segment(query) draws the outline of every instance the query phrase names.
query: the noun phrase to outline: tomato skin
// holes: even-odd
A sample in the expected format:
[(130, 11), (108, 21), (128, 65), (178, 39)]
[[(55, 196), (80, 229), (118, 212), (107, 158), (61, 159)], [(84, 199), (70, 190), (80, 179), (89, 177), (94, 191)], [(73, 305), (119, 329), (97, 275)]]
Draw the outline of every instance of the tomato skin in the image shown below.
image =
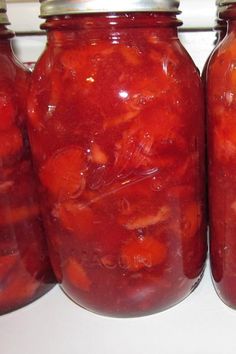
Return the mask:
[(14, 127), (9, 130), (5, 131), (0, 134), (1, 143), (0, 150), (0, 157), (1, 159), (5, 159), (12, 155), (19, 153), (22, 150), (23, 146), (23, 140), (20, 129)]
[(131, 240), (124, 245), (122, 251), (122, 259), (124, 263), (128, 270), (136, 272), (146, 267), (149, 268), (162, 264), (165, 260), (167, 255), (167, 251), (166, 246), (153, 238), (149, 236), (142, 240)]
[(13, 311), (35, 300), (46, 292), (54, 285), (55, 281), (50, 264), (40, 211), (36, 179), (33, 168), (26, 125), (26, 102), (28, 93), (30, 74), (23, 65), (19, 63), (12, 52), (10, 39), (13, 34), (0, 24), (0, 45), (1, 49), (0, 62), (1, 71), (0, 76), (0, 315)]
[(72, 258), (71, 257), (65, 267), (65, 272), (68, 278), (68, 282), (72, 283), (75, 288), (78, 288), (86, 292), (90, 290), (91, 282), (82, 266)]
[(79, 204), (75, 202), (66, 202), (58, 205), (54, 212), (60, 220), (62, 224), (62, 227), (66, 229), (71, 231), (76, 234), (78, 238), (84, 238), (89, 237), (93, 235), (93, 218), (94, 220), (93, 214), (91, 208), (87, 207), (86, 208), (83, 204)]
[(48, 19), (43, 26), (48, 32), (48, 46), (35, 67), (28, 103), (30, 140), (37, 173), (41, 182), (41, 192), (44, 203), (44, 223), (48, 234), (51, 260), (59, 282), (65, 293), (81, 306), (102, 314), (123, 317), (147, 315), (170, 307), (188, 295), (202, 274), (206, 255), (206, 244), (204, 198), (204, 132), (202, 87), (197, 70), (177, 39), (175, 19), (168, 14), (148, 13), (121, 14), (114, 14), (113, 20), (106, 14), (83, 15)]
[(76, 196), (83, 192), (84, 184), (84, 179), (83, 174), (85, 167), (85, 160), (84, 155), (80, 148), (76, 147), (69, 147), (51, 158), (42, 168), (40, 174), (40, 179), (42, 184), (53, 194), (58, 198), (61, 199), (75, 195)]
[(5, 92), (0, 92), (0, 118), (1, 116), (0, 125), (0, 131), (8, 130), (14, 123), (15, 122), (16, 110), (14, 103), (14, 102), (9, 94), (7, 95), (3, 93)]

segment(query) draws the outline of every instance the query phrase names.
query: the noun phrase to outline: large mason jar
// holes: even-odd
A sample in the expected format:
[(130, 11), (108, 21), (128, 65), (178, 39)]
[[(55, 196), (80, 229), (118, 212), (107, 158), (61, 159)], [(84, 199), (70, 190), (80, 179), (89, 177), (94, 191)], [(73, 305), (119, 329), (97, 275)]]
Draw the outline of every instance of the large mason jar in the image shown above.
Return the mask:
[(231, 307), (236, 307), (236, 195), (236, 1), (224, 1), (225, 9), (221, 14), (222, 18), (228, 21), (228, 32), (224, 40), (214, 53), (208, 65), (207, 78), (208, 123), (209, 157), (209, 190), (211, 245), (211, 257), (212, 273), (215, 286), (217, 292), (223, 301)]
[(206, 253), (204, 197), (204, 113), (202, 90), (199, 74), (190, 57), (180, 43), (177, 34), (177, 27), (181, 24), (176, 18), (179, 2), (171, 0), (128, 0), (124, 2), (90, 0), (86, 2), (47, 0), (41, 3), (41, 16), (47, 20), (41, 27), (47, 31), (47, 47), (35, 67), (28, 104), (30, 140), (35, 164), (40, 181), (45, 226), (49, 237), (50, 255), (55, 272), (64, 292), (81, 306), (101, 314), (124, 317), (145, 315), (166, 309), (182, 300), (196, 287), (202, 275)]
[(49, 261), (38, 201), (35, 178), (33, 171), (28, 139), (26, 131), (26, 104), (27, 92), (30, 78), (29, 73), (15, 57), (11, 47), (11, 39), (15, 34), (7, 29), (8, 21), (5, 1), (0, 0), (0, 315), (18, 308), (31, 302), (46, 292), (53, 286), (54, 280)]

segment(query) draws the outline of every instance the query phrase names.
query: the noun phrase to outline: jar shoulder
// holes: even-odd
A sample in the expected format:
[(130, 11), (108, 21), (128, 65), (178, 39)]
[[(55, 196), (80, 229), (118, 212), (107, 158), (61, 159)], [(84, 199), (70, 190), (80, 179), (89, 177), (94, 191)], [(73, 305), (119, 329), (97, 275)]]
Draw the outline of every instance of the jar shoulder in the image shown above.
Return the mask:
[[(187, 82), (187, 79), (198, 85), (200, 84), (200, 78), (199, 71), (196, 67), (191, 57), (181, 43), (178, 38), (171, 39), (170, 41), (158, 38), (154, 36), (135, 42), (122, 42), (101, 41), (78, 43), (65, 43), (59, 46), (49, 44), (37, 62), (33, 76), (33, 83), (43, 77), (49, 77), (55, 72), (67, 73), (75, 77), (76, 75), (80, 79), (83, 75), (92, 76), (100, 73), (104, 76), (108, 76), (112, 73), (110, 77), (114, 81), (119, 73), (129, 73), (129, 77), (142, 76), (158, 77), (162, 71), (167, 78), (175, 77), (178, 81)], [(68, 75), (62, 75), (61, 80), (63, 81)]]
[(227, 69), (232, 62), (233, 64), (236, 60), (236, 33), (232, 32), (224, 38), (222, 42), (216, 47), (211, 56), (209, 63), (208, 71), (209, 75), (213, 74), (217, 75), (217, 71), (220, 75), (224, 72), (222, 71), (227, 71)]

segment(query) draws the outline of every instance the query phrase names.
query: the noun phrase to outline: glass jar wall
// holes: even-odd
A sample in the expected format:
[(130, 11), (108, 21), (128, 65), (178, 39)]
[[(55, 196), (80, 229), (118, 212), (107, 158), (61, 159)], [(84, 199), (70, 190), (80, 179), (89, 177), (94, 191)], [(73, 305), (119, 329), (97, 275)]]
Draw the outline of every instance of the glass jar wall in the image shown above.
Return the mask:
[[(11, 47), (11, 40), (13, 33), (6, 28), (7, 20), (6, 13), (2, 12), (0, 18), (0, 65), (1, 69), (0, 76), (0, 314), (14, 310), (36, 299), (51, 288), (54, 281), (49, 262), (42, 226), (35, 182), (26, 130), (26, 100), (29, 81), (29, 73), (15, 57)], [(0, 7), (4, 10), (6, 5), (1, 0)]]
[(205, 84), (206, 78), (207, 67), (212, 54), (219, 44), (222, 42), (226, 35), (227, 31), (227, 23), (225, 19), (220, 18), (220, 15), (224, 10), (225, 9), (224, 0), (218, 0), (216, 1), (217, 11), (217, 18), (216, 18), (214, 30), (216, 34), (215, 42), (214, 43), (215, 47), (208, 57), (202, 71), (202, 79)]
[(225, 39), (217, 49), (211, 58), (208, 69), (207, 78), (208, 122), (209, 156), (209, 192), (210, 214), (211, 254), (212, 275), (217, 292), (224, 302), (230, 306), (236, 307), (236, 240), (235, 236), (236, 228), (236, 170), (235, 166), (236, 158), (236, 118), (235, 109), (236, 105), (235, 92), (236, 88), (235, 83), (236, 71), (235, 67), (236, 53), (236, 6), (235, 1), (229, 1), (222, 15), (222, 18), (229, 21), (228, 26), (228, 33)]
[(227, 31), (227, 23), (226, 19), (221, 18), (221, 13), (224, 12), (225, 8), (225, 1), (223, 0), (218, 0), (216, 1), (217, 9), (217, 16), (215, 29), (216, 33), (216, 40), (215, 44), (216, 46), (225, 38)]
[(145, 315), (166, 309), (186, 297), (197, 285), (203, 272), (206, 250), (204, 195), (204, 127), (202, 87), (198, 73), (192, 61), (178, 40), (176, 27), (179, 23), (176, 19), (175, 12), (138, 12), (64, 15), (49, 17), (42, 27), (47, 30), (48, 44), (35, 68), (28, 105), (30, 138), (35, 164), (40, 181), (45, 225), (49, 236), (50, 254), (56, 275), (65, 293), (81, 306), (101, 314), (124, 317)]

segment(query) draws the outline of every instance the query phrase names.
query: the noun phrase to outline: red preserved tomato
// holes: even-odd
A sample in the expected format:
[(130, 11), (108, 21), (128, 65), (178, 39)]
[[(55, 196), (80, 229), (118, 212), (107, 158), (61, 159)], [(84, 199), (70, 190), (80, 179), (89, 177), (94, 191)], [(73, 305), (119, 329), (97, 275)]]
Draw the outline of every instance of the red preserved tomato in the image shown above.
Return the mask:
[(8, 129), (12, 127), (14, 123), (16, 114), (16, 110), (15, 105), (11, 96), (12, 93), (9, 89), (8, 95), (2, 91), (0, 93), (0, 114), (1, 118), (0, 125), (0, 130), (3, 131)]
[(26, 94), (29, 83), (29, 73), (15, 58), (11, 51), (10, 40), (12, 33), (6, 29), (4, 25), (0, 25), (0, 47), (1, 51), (0, 60), (1, 71), (0, 76), (0, 315), (18, 308), (36, 299), (50, 289), (54, 282), (47, 251), (41, 220), (36, 188), (35, 178), (32, 165), (28, 139), (26, 132), (25, 120), (26, 114)]
[(209, 191), (210, 221), (211, 261), (213, 278), (215, 287), (218, 294), (225, 303), (230, 306), (236, 308), (236, 239), (235, 237), (236, 231), (236, 134), (236, 67), (235, 63), (236, 57), (236, 27), (235, 23), (236, 15), (236, 6), (232, 0), (232, 4), (225, 9), (221, 15), (223, 19), (229, 21), (228, 32), (224, 40), (214, 53), (209, 63), (207, 77), (208, 123), (209, 157)]
[(49, 192), (59, 199), (78, 196), (82, 193), (85, 186), (85, 180), (83, 174), (86, 167), (84, 154), (81, 149), (75, 146), (73, 146), (58, 152), (56, 156), (52, 156), (43, 167), (40, 172), (40, 179), (43, 185), (48, 188)]
[[(176, 32), (177, 19), (173, 15), (153, 13), (143, 14), (132, 14), (98, 15), (91, 16), (85, 15), (48, 19), (44, 27), (48, 30), (48, 46), (35, 68), (28, 104), (30, 137), (35, 164), (42, 186), (45, 224), (49, 235), (50, 253), (55, 271), (63, 289), (71, 298), (84, 307), (103, 314), (118, 316), (135, 316), (148, 314), (168, 308), (187, 296), (196, 285), (203, 271), (206, 249), (204, 203), (204, 138), (202, 90), (197, 70), (177, 39)], [(134, 17), (136, 28), (129, 27)]]

